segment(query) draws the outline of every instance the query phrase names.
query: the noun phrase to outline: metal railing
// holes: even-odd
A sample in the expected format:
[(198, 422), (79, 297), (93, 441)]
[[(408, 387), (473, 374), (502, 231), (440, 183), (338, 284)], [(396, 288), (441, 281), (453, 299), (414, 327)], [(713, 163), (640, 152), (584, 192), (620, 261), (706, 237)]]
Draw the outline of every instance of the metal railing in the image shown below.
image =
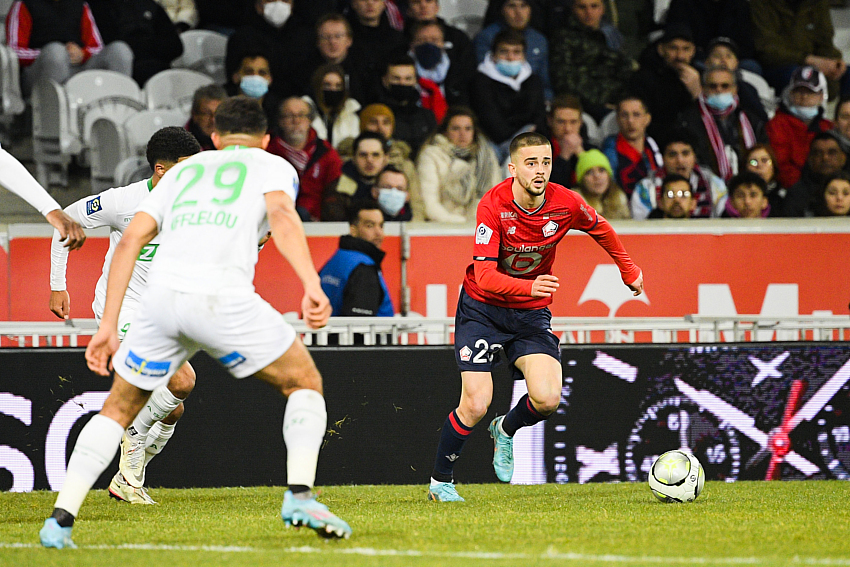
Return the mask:
[[(681, 318), (657, 318), (553, 317), (551, 330), (558, 335), (562, 344), (693, 343), (730, 343), (784, 341), (850, 341), (850, 317), (834, 315), (784, 316), (741, 315), (717, 317), (691, 315)], [(302, 320), (288, 319), (307, 345), (322, 346), (330, 344), (349, 345), (438, 345), (453, 344), (454, 318), (393, 317), (385, 318), (333, 317), (327, 326), (319, 330), (309, 329)], [(74, 347), (84, 345), (97, 329), (94, 319), (74, 319), (63, 322), (0, 322), (0, 344), (4, 347)]]

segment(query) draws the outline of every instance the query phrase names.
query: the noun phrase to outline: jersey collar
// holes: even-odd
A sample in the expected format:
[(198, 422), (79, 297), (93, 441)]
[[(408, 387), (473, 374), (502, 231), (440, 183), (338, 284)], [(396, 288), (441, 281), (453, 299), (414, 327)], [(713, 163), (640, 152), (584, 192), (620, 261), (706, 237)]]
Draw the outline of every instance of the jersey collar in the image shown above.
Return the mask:
[(513, 204), (525, 214), (529, 215), (533, 215), (542, 210), (546, 203), (545, 197), (540, 206), (532, 211), (527, 210), (516, 202), (516, 200), (513, 200)]
[(151, 192), (153, 188), (152, 178), (149, 178), (147, 181), (147, 188), (149, 192)]

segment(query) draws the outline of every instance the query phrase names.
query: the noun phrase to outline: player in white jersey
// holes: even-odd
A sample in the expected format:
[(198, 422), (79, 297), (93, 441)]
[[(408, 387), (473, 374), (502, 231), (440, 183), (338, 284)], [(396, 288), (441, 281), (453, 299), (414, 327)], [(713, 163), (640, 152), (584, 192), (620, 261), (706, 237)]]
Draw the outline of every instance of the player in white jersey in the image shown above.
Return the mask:
[[(201, 151), (200, 145), (191, 133), (180, 127), (166, 127), (156, 132), (147, 143), (146, 156), (153, 172), (152, 178), (123, 187), (109, 189), (98, 195), (84, 198), (67, 207), (65, 213), (85, 228), (110, 227), (110, 242), (103, 266), (103, 272), (97, 283), (92, 309), (96, 319), (100, 324), (106, 297), (106, 287), (111, 259), (117, 244), (141, 204), (168, 170), (180, 161)], [(167, 385), (160, 386), (151, 394), (151, 398), (122, 437), (119, 467), (109, 486), (109, 494), (114, 498), (136, 504), (156, 504), (144, 487), (145, 470), (150, 460), (163, 449), (173, 434), (175, 424), (184, 412), (183, 402), (194, 388), (195, 372), (187, 361), (171, 378)], [(123, 339), (138, 306), (142, 292), (147, 284), (147, 275), (159, 244), (156, 238), (143, 248), (136, 261), (130, 282), (124, 297), (119, 317), (119, 339)], [(51, 248), (51, 283), (50, 310), (58, 317), (66, 319), (70, 317), (70, 297), (66, 287), (67, 250), (61, 246), (58, 232), (54, 232)]]
[[(306, 348), (283, 316), (256, 294), (253, 285), (257, 232), (267, 218), (275, 244), (305, 286), (301, 312), (311, 329), (326, 325), (331, 307), (321, 287), (294, 203), (298, 188), (297, 171), (283, 159), (263, 151), (269, 140), (265, 115), (257, 101), (239, 95), (223, 102), (216, 111), (213, 141), (219, 151), (199, 153), (172, 168), (140, 208), (115, 250), (107, 286), (107, 297), (101, 326), (85, 352), (90, 369), (108, 376), (111, 356), (115, 380), (101, 412), (90, 420), (79, 434), (55, 508), (39, 533), (44, 547), (73, 547), (71, 528), (88, 491), (113, 457), (124, 430), (146, 402), (150, 392), (167, 381), (176, 368), (201, 348), (220, 361), (236, 379), (254, 375), (288, 397), (283, 420), (283, 435), (287, 451), (287, 480), (289, 488), (284, 495), (281, 516), (287, 526), (308, 526), (324, 537), (349, 537), (352, 528), (317, 501), (311, 490), (327, 420), (321, 377)], [(117, 327), (121, 301), (140, 249), (159, 233), (160, 244), (137, 315), (123, 343), (119, 343)]]
[(86, 236), (79, 224), (75, 222), (63, 211), (59, 205), (33, 177), (25, 167), (9, 153), (0, 148), (0, 185), (22, 198), (39, 211), (54, 228), (60, 232), (61, 239), (69, 250), (79, 249), (84, 243)]

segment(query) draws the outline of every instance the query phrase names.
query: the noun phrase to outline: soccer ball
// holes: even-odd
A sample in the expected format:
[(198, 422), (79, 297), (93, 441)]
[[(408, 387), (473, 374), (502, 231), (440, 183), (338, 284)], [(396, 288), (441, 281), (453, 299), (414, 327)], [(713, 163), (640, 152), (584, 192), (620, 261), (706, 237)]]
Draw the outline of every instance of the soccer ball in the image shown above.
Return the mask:
[(690, 502), (696, 499), (702, 491), (704, 485), (705, 477), (702, 466), (694, 455), (680, 450), (673, 450), (660, 455), (653, 463), (649, 472), (648, 480), (651, 491), (659, 500), (666, 503), (680, 502)]

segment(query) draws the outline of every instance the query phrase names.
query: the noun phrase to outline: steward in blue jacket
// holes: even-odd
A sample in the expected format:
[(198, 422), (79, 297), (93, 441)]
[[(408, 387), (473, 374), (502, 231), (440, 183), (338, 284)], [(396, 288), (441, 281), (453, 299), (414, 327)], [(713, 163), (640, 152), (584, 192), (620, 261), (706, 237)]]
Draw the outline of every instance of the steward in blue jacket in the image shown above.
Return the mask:
[(373, 243), (351, 235), (343, 235), (340, 239), (339, 249), (330, 259), (320, 271), (321, 285), (332, 306), (332, 316), (369, 316), (392, 317), (394, 312), (388, 289), (380, 268), (385, 253)]

